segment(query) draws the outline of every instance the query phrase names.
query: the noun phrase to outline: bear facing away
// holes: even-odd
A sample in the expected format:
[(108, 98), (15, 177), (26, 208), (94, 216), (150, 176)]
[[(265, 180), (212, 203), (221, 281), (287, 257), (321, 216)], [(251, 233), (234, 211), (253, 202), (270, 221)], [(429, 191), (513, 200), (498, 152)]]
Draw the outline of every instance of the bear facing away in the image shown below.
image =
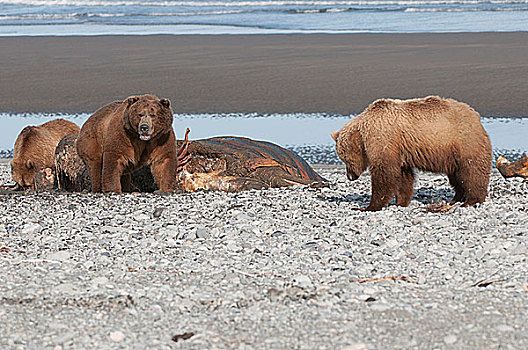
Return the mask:
[(455, 100), (429, 96), (429, 97), (406, 100), (381, 99), (374, 102), (359, 115), (344, 125), (341, 130), (332, 132), (332, 137), (336, 142), (336, 152), (346, 166), (347, 176), (351, 181), (357, 179), (368, 167), (371, 173), (372, 193), (370, 203), (365, 210), (374, 211), (380, 210), (390, 202), (394, 194), (397, 205), (407, 206), (413, 194), (414, 173), (413, 168), (420, 170), (446, 174), (455, 192), (452, 202), (464, 202), (465, 207), (485, 201), (491, 168), (492, 152), (489, 137), (481, 123), (479, 114), (468, 105)]
[(176, 190), (177, 152), (175, 134), (172, 127), (173, 117), (169, 99), (160, 99), (153, 95), (129, 96), (125, 101), (115, 101), (99, 109), (86, 121), (82, 127), (77, 140), (77, 152), (86, 164), (90, 174), (93, 192), (114, 192), (131, 191), (130, 173), (146, 164), (150, 165), (153, 176), (160, 190), (167, 192)]
[(38, 126), (28, 126), (23, 129), (18, 136), (15, 142), (13, 158), (11, 162), (12, 176), (16, 183), (25, 189), (34, 189), (34, 177), (36, 172), (41, 168), (54, 168), (54, 152), (57, 145), (64, 136), (79, 132), (79, 128), (75, 123), (61, 119), (56, 119)]

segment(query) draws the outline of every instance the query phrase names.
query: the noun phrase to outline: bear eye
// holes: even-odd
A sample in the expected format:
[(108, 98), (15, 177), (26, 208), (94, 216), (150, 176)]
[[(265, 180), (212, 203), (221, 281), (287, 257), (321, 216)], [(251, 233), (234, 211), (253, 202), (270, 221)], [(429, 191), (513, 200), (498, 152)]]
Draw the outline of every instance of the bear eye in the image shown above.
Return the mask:
[(142, 113), (139, 113), (138, 115), (139, 117), (143, 117), (146, 115)]
[(151, 118), (155, 118), (156, 115), (155, 114), (151, 114), (150, 116)]

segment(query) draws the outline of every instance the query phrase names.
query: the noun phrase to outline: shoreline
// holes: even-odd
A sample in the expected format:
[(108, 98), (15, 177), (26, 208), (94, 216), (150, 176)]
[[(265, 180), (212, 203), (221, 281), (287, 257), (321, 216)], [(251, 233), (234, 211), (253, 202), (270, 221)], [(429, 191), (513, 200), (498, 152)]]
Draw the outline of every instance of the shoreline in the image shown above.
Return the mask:
[[(495, 33), (528, 33), (528, 29), (510, 30), (426, 30), (410, 31), (400, 30), (396, 31), (386, 30), (354, 29), (289, 29), (243, 26), (224, 24), (162, 24), (158, 25), (132, 24), (123, 25), (109, 24), (95, 24), (43, 24), (21, 25), (4, 25), (0, 30), (0, 38), (31, 37), (80, 37), (125, 36), (228, 36), (251, 35), (343, 35), (382, 34), (462, 34)], [(54, 30), (46, 30), (49, 28)]]
[[(218, 136), (237, 136), (271, 142), (293, 150), (312, 164), (334, 162), (338, 161), (334, 148), (335, 143), (330, 135), (333, 130), (340, 130), (353, 116), (327, 116), (320, 114), (286, 114), (264, 115), (248, 114), (214, 115), (188, 115), (174, 114), (173, 128), (177, 136), (182, 137), (183, 131), (187, 128), (191, 129), (190, 140), (203, 139)], [(524, 154), (528, 148), (528, 141), (525, 137), (528, 133), (528, 118), (482, 118), (482, 124), (490, 137), (494, 151), (503, 156)], [(45, 116), (33, 115), (0, 115), (0, 122), (3, 126), (0, 136), (0, 157), (8, 157), (18, 134), (26, 125), (38, 125), (56, 118), (60, 115), (49, 115)], [(88, 113), (80, 116), (62, 114), (60, 117), (73, 122), (80, 126), (89, 117)]]
[(519, 117), (528, 116), (528, 101), (523, 94), (528, 88), (526, 73), (528, 69), (528, 32), (486, 32), (482, 33), (312, 34), (195, 35), (146, 35), (54, 37), (0, 37), (1, 59), (0, 75), (5, 82), (0, 92), (0, 110), (9, 113), (41, 112), (90, 113), (109, 102), (139, 93), (151, 93), (171, 99), (174, 113), (333, 113), (346, 115), (359, 113), (373, 100), (384, 97), (409, 98), (430, 95), (451, 97), (470, 104), (483, 116)]

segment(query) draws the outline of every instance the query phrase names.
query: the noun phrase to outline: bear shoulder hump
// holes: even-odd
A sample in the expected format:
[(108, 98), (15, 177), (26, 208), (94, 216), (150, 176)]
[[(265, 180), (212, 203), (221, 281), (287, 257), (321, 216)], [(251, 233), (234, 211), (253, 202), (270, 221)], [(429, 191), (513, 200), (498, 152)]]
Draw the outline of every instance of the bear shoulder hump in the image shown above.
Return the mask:
[(389, 99), (378, 99), (371, 103), (371, 104), (368, 108), (369, 111), (373, 111), (373, 112), (381, 110), (384, 110), (388, 108), (392, 105), (393, 101)]

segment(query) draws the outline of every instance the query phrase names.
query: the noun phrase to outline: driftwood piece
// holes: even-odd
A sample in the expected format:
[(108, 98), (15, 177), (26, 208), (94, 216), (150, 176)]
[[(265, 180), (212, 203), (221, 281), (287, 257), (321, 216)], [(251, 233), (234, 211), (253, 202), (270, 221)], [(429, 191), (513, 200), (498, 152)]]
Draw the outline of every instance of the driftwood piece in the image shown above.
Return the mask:
[(503, 177), (507, 178), (510, 177), (519, 177), (528, 178), (528, 155), (524, 155), (517, 161), (513, 163), (501, 156), (499, 156), (496, 163), (496, 167)]
[[(177, 140), (179, 165), (178, 170), (178, 188), (183, 191), (210, 190), (219, 190), (232, 192), (245, 190), (308, 184), (325, 181), (300, 157), (294, 153), (275, 144), (238, 137), (219, 137), (201, 140), (188, 141), (188, 130), (184, 140)], [(88, 171), (76, 151), (75, 143), (77, 135), (73, 134), (64, 138), (57, 147), (55, 154), (58, 187), (72, 192), (85, 191), (90, 191), (91, 187)], [(145, 192), (151, 192), (157, 190), (157, 186), (147, 165), (132, 174), (132, 181), (136, 191)]]

